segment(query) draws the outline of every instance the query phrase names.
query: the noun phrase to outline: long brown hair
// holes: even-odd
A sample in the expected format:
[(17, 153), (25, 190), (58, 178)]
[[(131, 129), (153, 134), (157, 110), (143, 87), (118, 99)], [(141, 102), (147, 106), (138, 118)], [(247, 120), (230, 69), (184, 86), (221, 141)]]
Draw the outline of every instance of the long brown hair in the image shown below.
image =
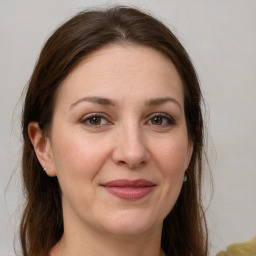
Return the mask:
[(188, 55), (182, 45), (170, 30), (155, 18), (134, 8), (119, 6), (105, 10), (94, 10), (81, 12), (57, 29), (48, 40), (42, 50), (38, 61), (31, 78), (27, 89), (23, 113), (22, 125), (24, 142), (23, 151), (23, 174), (26, 203), (20, 227), (20, 235), (22, 248), (24, 256), (43, 256), (48, 255), (50, 250), (60, 239), (64, 231), (63, 223), (61, 193), (57, 178), (48, 177), (39, 163), (28, 135), (28, 124), (33, 121), (38, 122), (43, 133), (47, 136), (50, 131), (54, 108), (56, 93), (63, 81), (76, 65), (90, 53), (110, 43), (123, 44), (131, 44), (151, 47), (167, 56), (174, 64), (183, 82), (185, 114), (188, 133), (194, 144), (194, 150), (188, 170), (188, 180), (184, 185), (175, 206), (164, 221), (162, 235), (162, 247), (166, 255), (179, 256), (208, 256), (208, 243), (206, 222), (201, 200), (202, 161), (203, 139), (203, 123), (201, 111), (201, 105), (202, 97), (196, 73)]

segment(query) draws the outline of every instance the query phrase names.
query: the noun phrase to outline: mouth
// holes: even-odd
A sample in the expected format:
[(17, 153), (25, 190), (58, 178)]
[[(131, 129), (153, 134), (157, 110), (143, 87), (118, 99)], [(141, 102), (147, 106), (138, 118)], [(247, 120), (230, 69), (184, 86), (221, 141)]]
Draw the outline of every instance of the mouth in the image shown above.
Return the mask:
[(144, 179), (132, 180), (120, 179), (118, 180), (114, 180), (101, 185), (102, 186), (111, 194), (121, 199), (134, 200), (140, 199), (147, 196), (148, 195), (152, 192), (156, 185), (150, 181)]

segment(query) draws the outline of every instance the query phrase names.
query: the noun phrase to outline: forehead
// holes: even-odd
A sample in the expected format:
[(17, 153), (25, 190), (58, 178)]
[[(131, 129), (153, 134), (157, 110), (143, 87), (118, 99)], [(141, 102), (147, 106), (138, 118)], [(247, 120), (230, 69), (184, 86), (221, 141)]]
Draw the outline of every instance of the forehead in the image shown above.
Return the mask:
[(162, 53), (152, 48), (143, 46), (131, 45), (108, 45), (90, 54), (83, 59), (67, 77), (62, 84), (57, 99), (63, 96), (71, 98), (75, 98), (82, 94), (96, 94), (100, 96), (121, 97), (126, 98), (129, 96), (134, 97), (138, 95), (145, 97), (152, 97), (152, 94), (157, 94), (154, 96), (162, 96), (168, 92), (179, 98), (183, 98), (183, 86), (179, 75), (173, 63)]

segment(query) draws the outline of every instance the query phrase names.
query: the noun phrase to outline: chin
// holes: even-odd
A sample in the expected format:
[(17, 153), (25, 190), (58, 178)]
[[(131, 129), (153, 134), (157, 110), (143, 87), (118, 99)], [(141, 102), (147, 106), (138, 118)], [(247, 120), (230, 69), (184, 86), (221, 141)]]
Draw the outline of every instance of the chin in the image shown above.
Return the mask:
[(122, 236), (140, 235), (148, 232), (151, 231), (156, 228), (162, 227), (162, 224), (163, 220), (158, 220), (155, 216), (151, 216), (147, 214), (142, 214), (139, 212), (123, 211), (122, 213), (118, 214), (113, 214), (108, 220), (104, 223), (105, 229), (107, 229), (109, 233), (111, 233), (115, 235)]

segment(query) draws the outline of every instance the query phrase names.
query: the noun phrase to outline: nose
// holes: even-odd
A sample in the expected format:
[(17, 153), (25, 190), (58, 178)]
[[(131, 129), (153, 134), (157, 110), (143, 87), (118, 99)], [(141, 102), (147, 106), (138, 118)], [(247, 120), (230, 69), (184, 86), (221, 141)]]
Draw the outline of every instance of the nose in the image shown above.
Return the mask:
[(149, 160), (149, 153), (147, 149), (146, 140), (143, 135), (143, 131), (138, 127), (134, 125), (135, 126), (122, 128), (121, 127), (117, 135), (114, 149), (112, 157), (114, 162), (118, 165), (122, 165), (127, 167), (131, 169), (134, 169), (146, 164)]

